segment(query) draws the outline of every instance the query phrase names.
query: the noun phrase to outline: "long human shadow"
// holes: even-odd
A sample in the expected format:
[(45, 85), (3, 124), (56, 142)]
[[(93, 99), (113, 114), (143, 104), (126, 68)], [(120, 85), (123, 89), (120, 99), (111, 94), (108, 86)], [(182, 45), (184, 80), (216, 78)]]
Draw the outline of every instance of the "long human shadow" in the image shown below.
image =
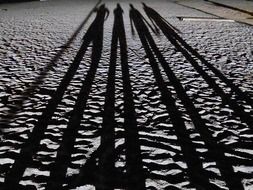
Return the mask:
[[(118, 43), (120, 48), (120, 60), (122, 71), (123, 86), (124, 104), (124, 116), (125, 120), (124, 125), (125, 135), (124, 133), (126, 152), (126, 175), (119, 175), (125, 178), (125, 187), (128, 189), (145, 189), (145, 183), (142, 170), (140, 147), (138, 137), (138, 133), (133, 98), (130, 81), (128, 63), (127, 46), (124, 26), (123, 19), (123, 11), (119, 4), (117, 4), (117, 7), (114, 11), (115, 20), (114, 21), (113, 33), (111, 47), (111, 51), (110, 66), (108, 76), (108, 81), (107, 92), (105, 102), (104, 113), (104, 117), (101, 136), (101, 146), (103, 151), (99, 158), (100, 180), (100, 185), (99, 189), (115, 189), (114, 179), (117, 174), (114, 167), (115, 160), (111, 159), (116, 156), (114, 154), (115, 134), (114, 128), (116, 124), (114, 117), (115, 111), (115, 73), (117, 57), (117, 53)], [(120, 179), (117, 181), (121, 181)]]
[[(218, 187), (209, 182), (208, 176), (206, 176), (206, 173), (202, 167), (202, 162), (200, 159), (192, 141), (191, 140), (183, 119), (182, 117), (182, 113), (177, 109), (176, 102), (171, 93), (167, 88), (166, 84), (162, 76), (157, 62), (154, 55), (150, 46), (155, 44), (150, 34), (148, 29), (142, 19), (140, 12), (131, 5), (130, 15), (130, 19), (134, 21), (133, 22), (137, 31), (147, 56), (149, 59), (151, 68), (152, 68), (154, 76), (160, 92), (161, 92), (161, 99), (166, 108), (168, 112), (175, 130), (175, 132), (178, 138), (178, 142), (182, 150), (183, 155), (184, 155), (187, 166), (187, 172), (189, 176), (191, 183), (198, 189), (203, 189), (204, 187), (207, 189), (218, 189)], [(201, 176), (205, 176), (201, 181), (199, 180)]]
[[(108, 79), (107, 83), (104, 108), (103, 115), (103, 121), (101, 131), (101, 151), (97, 158), (99, 158), (97, 172), (99, 174), (97, 178), (98, 184), (96, 184), (96, 188), (101, 190), (105, 188), (110, 189), (114, 189), (114, 180), (116, 172), (115, 165), (115, 129), (117, 125), (115, 118), (115, 80), (116, 68), (117, 56), (118, 34), (119, 33), (118, 28), (119, 26), (118, 19), (115, 18), (113, 26), (112, 37), (111, 48), (109, 68), (108, 75)], [(116, 11), (114, 11), (114, 15), (116, 16)]]
[(6, 114), (5, 118), (5, 126), (0, 127), (1, 132), (3, 132), (3, 129), (9, 127), (9, 125), (15, 117), (17, 113), (21, 111), (22, 108), (24, 103), (27, 99), (29, 97), (34, 94), (35, 90), (41, 85), (46, 77), (48, 72), (51, 71), (56, 64), (67, 49), (76, 38), (93, 13), (94, 11), (101, 2), (103, 0), (99, 0), (96, 4), (85, 18), (65, 44), (61, 46), (61, 48), (52, 59), (49, 64), (48, 64), (42, 69), (38, 75), (34, 80), (21, 94), (23, 98), (16, 102), (15, 103), (15, 108), (12, 106), (8, 106), (9, 110)]
[[(103, 146), (100, 145), (92, 154), (86, 161), (85, 163), (80, 170), (79, 174), (75, 174), (66, 178), (66, 183), (68, 184), (65, 189), (71, 189), (76, 188), (83, 185), (91, 184), (95, 186), (97, 188), (104, 188), (111, 189), (115, 188), (122, 189), (126, 188), (127, 184), (127, 178), (125, 174), (116, 170), (117, 171), (113, 171), (114, 175), (112, 179), (111, 180), (110, 176), (105, 180), (109, 180), (106, 182), (111, 182), (106, 184), (109, 186), (102, 186), (100, 178), (101, 178), (101, 174), (104, 175), (99, 171), (101, 171), (98, 165), (98, 158), (104, 153)], [(125, 145), (123, 144), (114, 149), (113, 156), (110, 157), (114, 160), (118, 159), (117, 158), (117, 154), (118, 155), (125, 149)]]
[(103, 44), (103, 29), (105, 17), (108, 11), (103, 5), (99, 9), (97, 13), (97, 17), (93, 23), (93, 32), (97, 31), (95, 35), (94, 32), (91, 37), (93, 45), (92, 50), (91, 61), (91, 65), (89, 70), (83, 83), (73, 110), (68, 124), (63, 136), (61, 144), (57, 152), (56, 160), (52, 167), (50, 171), (50, 177), (46, 189), (50, 190), (61, 189), (64, 182), (68, 167), (71, 162), (71, 155), (73, 151), (75, 142), (76, 136), (80, 127), (81, 122), (88, 98), (92, 85), (98, 66), (101, 56)]
[[(101, 6), (97, 12), (97, 15), (84, 37), (83, 42), (73, 61), (65, 75), (56, 90), (52, 97), (47, 104), (45, 109), (42, 114), (39, 118), (32, 132), (29, 134), (28, 139), (24, 144), (20, 151), (18, 158), (14, 162), (12, 167), (8, 173), (6, 174), (5, 179), (4, 185), (6, 189), (15, 187), (19, 188), (18, 187), (19, 182), (27, 166), (32, 163), (32, 158), (40, 146), (40, 142), (44, 135), (45, 130), (49, 124), (52, 117), (57, 108), (58, 104), (60, 103), (67, 88), (75, 74), (77, 70), (90, 43), (95, 39), (97, 39), (93, 45), (96, 45), (95, 49), (98, 49), (98, 52), (94, 53), (93, 57), (99, 56), (99, 52), (101, 47), (98, 37), (95, 37), (97, 31), (101, 26), (101, 20), (104, 20), (102, 13), (105, 5)], [(91, 77), (87, 79), (87, 83), (91, 83), (92, 78)], [(91, 70), (89, 75), (93, 76)]]
[[(185, 107), (190, 117), (193, 122), (195, 127), (199, 132), (205, 144), (208, 148), (209, 155), (216, 161), (218, 166), (225, 181), (230, 189), (243, 189), (241, 182), (240, 176), (236, 175), (231, 164), (231, 160), (225, 156), (225, 151), (231, 152), (224, 146), (220, 146), (213, 138), (204, 121), (199, 114), (195, 106), (187, 95), (184, 89), (179, 80), (178, 80), (159, 50), (156, 46), (149, 33), (150, 43), (158, 59), (162, 65), (168, 77), (172, 83), (178, 95)], [(154, 16), (153, 9), (148, 7), (144, 3), (144, 8), (146, 13), (150, 15), (150, 17)]]
[(244, 92), (222, 73), (216, 68), (211, 64), (205, 60), (203, 56), (202, 56), (195, 50), (172, 29), (162, 18), (158, 12), (144, 4), (144, 10), (154, 21), (164, 34), (167, 38), (185, 57), (192, 65), (195, 69), (205, 80), (208, 84), (216, 93), (218, 95), (222, 98), (224, 104), (228, 104), (233, 110), (236, 115), (251, 128), (253, 125), (253, 118), (249, 113), (245, 112), (243, 107), (238, 104), (237, 101), (231, 98), (230, 94), (225, 93), (221, 87), (216, 83), (215, 79), (208, 75), (206, 71), (199, 65), (192, 55), (199, 59), (204, 65), (208, 68), (223, 82), (234, 91), (237, 96), (237, 98), (246, 102), (253, 107), (253, 101), (246, 91)]
[(126, 154), (126, 167), (128, 180), (128, 184), (127, 189), (134, 189), (138, 190), (145, 189), (145, 183), (143, 170), (142, 165), (142, 160), (141, 156), (140, 143), (138, 134), (137, 121), (134, 103), (134, 101), (131, 83), (128, 62), (127, 47), (125, 31), (123, 22), (123, 18), (121, 15), (120, 20), (120, 24), (121, 22), (119, 41), (120, 41), (121, 61), (122, 75), (123, 83), (124, 105), (124, 128), (125, 132)]
[[(133, 189), (140, 190), (145, 189), (145, 182), (141, 156), (140, 145), (138, 134), (137, 123), (132, 90), (129, 72), (128, 63), (127, 45), (126, 40), (123, 18), (123, 11), (119, 4), (114, 11), (115, 20), (114, 21), (113, 33), (111, 47), (111, 52), (109, 72), (106, 96), (104, 110), (103, 122), (101, 134), (101, 144), (98, 148), (87, 161), (85, 165), (81, 169), (79, 175), (73, 177), (69, 183), (72, 188), (89, 182), (95, 185), (97, 189), (104, 189), (108, 190), (118, 188), (123, 188), (131, 190)], [(125, 143), (123, 147), (115, 149), (115, 128), (116, 124), (115, 119), (115, 74), (117, 55), (118, 42), (119, 42), (120, 52), (120, 62), (122, 70), (124, 104), (124, 125), (123, 123), (124, 131), (122, 137), (125, 138)], [(126, 150), (126, 174), (117, 170), (114, 165), (116, 160), (116, 157), (124, 147)], [(89, 170), (93, 170), (93, 174), (89, 174)], [(96, 160), (98, 157), (98, 164), (96, 167)]]
[[(145, 160), (163, 160), (172, 159), (173, 161), (174, 162), (164, 163), (160, 163), (159, 161), (155, 162), (144, 162), (144, 166), (145, 166), (151, 171), (155, 170), (156, 171), (172, 170), (176, 169), (177, 170), (181, 170), (181, 172), (177, 174), (170, 174), (166, 175), (167, 174), (160, 172), (154, 173), (156, 172), (148, 172), (147, 177), (152, 179), (153, 180), (164, 180), (168, 182), (170, 184), (178, 184), (183, 182), (181, 181), (187, 180), (185, 176), (187, 172), (186, 170), (176, 163), (179, 162), (184, 158), (184, 156), (180, 154), (180, 150), (173, 148), (173, 140), (171, 139), (156, 136), (147, 138), (148, 137), (143, 136), (141, 143), (144, 147), (145, 146), (152, 148), (166, 150), (173, 152), (173, 157), (172, 155), (168, 155), (168, 153), (156, 154), (151, 156), (147, 153), (142, 155)], [(206, 172), (210, 179), (220, 179), (219, 174), (216, 174), (210, 171), (206, 171)], [(198, 143), (197, 148), (202, 148), (206, 147), (203, 145), (199, 145)], [(194, 188), (193, 184), (189, 184), (188, 187), (190, 188)], [(199, 180), (203, 180), (201, 179), (206, 177), (204, 176), (199, 176)], [(201, 157), (206, 156), (202, 154), (204, 153), (199, 153)], [(172, 176), (168, 178), (168, 175)]]

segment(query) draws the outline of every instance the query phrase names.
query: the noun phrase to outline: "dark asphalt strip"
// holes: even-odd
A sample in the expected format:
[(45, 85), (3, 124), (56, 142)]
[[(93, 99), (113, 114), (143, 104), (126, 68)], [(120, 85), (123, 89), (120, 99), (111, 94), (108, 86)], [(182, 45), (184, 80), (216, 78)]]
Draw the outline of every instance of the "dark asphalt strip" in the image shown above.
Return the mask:
[(203, 0), (209, 2), (217, 6), (223, 7), (226, 8), (237, 11), (247, 14), (250, 14), (248, 15), (253, 16), (253, 12), (242, 9), (228, 5), (227, 5), (223, 3), (216, 2), (211, 0)]

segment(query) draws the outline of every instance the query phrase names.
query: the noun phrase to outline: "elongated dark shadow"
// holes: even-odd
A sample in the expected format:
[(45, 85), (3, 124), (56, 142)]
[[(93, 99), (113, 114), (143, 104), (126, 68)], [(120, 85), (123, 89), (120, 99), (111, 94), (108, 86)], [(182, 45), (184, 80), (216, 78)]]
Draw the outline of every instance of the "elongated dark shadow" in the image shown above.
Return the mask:
[(119, 37), (121, 57), (121, 63), (123, 82), (124, 106), (124, 128), (125, 132), (126, 154), (126, 166), (128, 181), (127, 189), (134, 189), (138, 190), (145, 189), (145, 183), (143, 170), (142, 166), (142, 162), (139, 137), (138, 135), (137, 122), (132, 89), (129, 71), (128, 60), (128, 56), (126, 38), (122, 14), (119, 21), (121, 26), (119, 29)]
[(101, 152), (98, 157), (99, 158), (98, 167), (98, 171), (99, 175), (98, 179), (99, 183), (96, 186), (98, 190), (108, 189), (109, 190), (115, 188), (115, 176), (117, 176), (115, 166), (115, 128), (117, 125), (115, 119), (115, 81), (116, 67), (117, 57), (118, 41), (120, 24), (119, 22), (119, 18), (122, 13), (120, 11), (120, 6), (114, 10), (114, 14), (115, 18), (113, 27), (111, 47), (110, 62), (108, 77), (107, 89), (105, 99), (104, 111), (103, 116), (103, 122), (101, 132)]
[(71, 155), (73, 151), (76, 137), (79, 127), (80, 129), (80, 124), (83, 117), (83, 114), (92, 85), (101, 56), (103, 44), (103, 29), (104, 21), (107, 10), (104, 6), (101, 6), (97, 12), (97, 16), (94, 22), (92, 27), (93, 31), (91, 32), (97, 32), (92, 34), (92, 43), (93, 43), (91, 59), (91, 65), (89, 70), (84, 81), (80, 91), (66, 130), (65, 130), (61, 144), (57, 152), (56, 160), (51, 169), (50, 174), (50, 178), (46, 189), (50, 190), (61, 189), (64, 182), (68, 167), (71, 162)]
[[(58, 105), (62, 99), (63, 95), (76, 72), (85, 53), (89, 45), (93, 39), (97, 39), (93, 45), (99, 46), (93, 48), (98, 50), (99, 52), (102, 45), (98, 43), (100, 39), (95, 38), (96, 35), (94, 35), (101, 24), (101, 18), (103, 15), (98, 10), (97, 16), (85, 35), (83, 42), (73, 62), (70, 66), (67, 72), (63, 78), (56, 91), (52, 97), (49, 101), (45, 109), (42, 114), (39, 118), (37, 123), (29, 136), (27, 141), (21, 149), (19, 156), (15, 161), (10, 171), (6, 175), (5, 180), (5, 184), (6, 188), (18, 186), (18, 184), (26, 168), (32, 161), (32, 157), (36, 152), (40, 144), (40, 142), (43, 137), (45, 131)], [(87, 83), (90, 82), (91, 78), (90, 76)], [(105, 6), (101, 6), (99, 10), (103, 8)], [(100, 56), (98, 55), (94, 56)]]
[[(137, 124), (130, 78), (128, 64), (127, 46), (124, 26), (123, 17), (123, 11), (119, 4), (118, 5), (114, 12), (115, 17), (111, 47), (111, 52), (109, 72), (106, 96), (104, 109), (104, 113), (101, 137), (101, 144), (97, 150), (93, 153), (91, 157), (82, 168), (79, 175), (71, 179), (70, 186), (73, 187), (84, 184), (84, 180), (88, 178), (96, 187), (98, 189), (108, 190), (109, 189), (122, 188), (131, 190), (133, 189), (140, 190), (145, 189), (145, 182), (141, 156), (140, 145), (138, 134)], [(115, 150), (115, 128), (116, 124), (114, 115), (115, 111), (115, 74), (117, 55), (118, 41), (120, 48), (120, 61), (122, 70), (124, 103), (124, 127), (125, 131), (123, 137), (125, 138), (126, 160), (126, 174), (118, 172), (115, 168), (115, 158), (119, 150)], [(96, 171), (88, 176), (87, 174), (88, 170)], [(96, 166), (96, 158), (98, 158), (98, 166)]]
[[(111, 189), (113, 188), (124, 189), (127, 185), (126, 175), (123, 173), (115, 171), (113, 171), (115, 175), (113, 176), (113, 180), (110, 175), (108, 178), (104, 176), (102, 177), (106, 179), (103, 181), (100, 180), (102, 174), (104, 173), (101, 173), (101, 168), (98, 164), (98, 158), (101, 158), (105, 151), (102, 149), (104, 149), (106, 145), (100, 145), (92, 154), (86, 161), (86, 162), (82, 167), (80, 170), (79, 174), (76, 174), (66, 179), (67, 185), (68, 183), (67, 189), (72, 189), (81, 186), (85, 185), (90, 184), (94, 185), (97, 188), (104, 188)], [(110, 155), (111, 160), (116, 160), (117, 155), (121, 153), (125, 147), (126, 146), (122, 145), (120, 146), (119, 146), (112, 151), (114, 151), (112, 155)], [(106, 186), (102, 186), (102, 182), (106, 182)]]
[[(6, 123), (4, 127), (9, 127), (9, 125), (15, 117), (17, 113), (21, 111), (22, 108), (25, 101), (29, 97), (34, 94), (35, 89), (37, 89), (43, 82), (49, 71), (52, 70), (52, 69), (59, 60), (66, 50), (76, 38), (77, 36), (80, 32), (91, 16), (94, 11), (101, 2), (101, 0), (99, 0), (94, 7), (85, 18), (72, 35), (68, 40), (57, 53), (46, 67), (44, 67), (37, 77), (34, 80), (22, 93), (23, 98), (17, 102), (15, 104), (15, 109), (12, 107), (11, 106), (6, 116), (7, 120), (3, 123)], [(3, 130), (3, 128), (0, 128), (0, 130), (4, 131)]]
[(253, 125), (253, 118), (249, 113), (245, 112), (243, 107), (238, 104), (237, 101), (231, 98), (230, 94), (225, 93), (223, 89), (218, 85), (214, 78), (208, 75), (208, 74), (198, 63), (193, 56), (197, 57), (203, 64), (207, 66), (210, 70), (233, 90), (237, 95), (239, 99), (244, 100), (250, 105), (252, 105), (252, 100), (246, 92), (242, 92), (236, 85), (234, 85), (232, 81), (227, 78), (217, 69), (213, 65), (209, 63), (195, 50), (188, 44), (169, 26), (154, 9), (150, 8), (151, 7), (144, 6), (146, 13), (150, 15), (150, 16), (160, 28), (164, 34), (173, 45), (180, 51), (207, 83), (215, 92), (218, 95), (222, 98), (224, 104), (228, 104), (237, 116), (251, 128)]
[[(231, 160), (225, 156), (224, 151), (229, 150), (222, 146), (218, 145), (216, 141), (213, 138), (204, 121), (199, 114), (196, 108), (190, 99), (187, 95), (183, 87), (178, 80), (159, 50), (154, 43), (154, 41), (150, 40), (153, 47), (155, 53), (162, 65), (168, 77), (172, 83), (178, 95), (185, 107), (194, 124), (195, 128), (197, 129), (206, 145), (208, 148), (209, 155), (216, 161), (218, 166), (225, 181), (230, 189), (243, 189), (239, 175), (236, 175), (231, 164), (230, 165)], [(153, 9), (148, 7), (144, 3), (144, 9), (146, 13), (150, 15), (150, 19), (156, 16), (158, 17), (157, 13)], [(148, 36), (151, 40), (151, 35)], [(161, 22), (164, 21), (160, 19)]]
[(183, 155), (185, 156), (185, 160), (188, 168), (187, 170), (191, 183), (198, 189), (203, 189), (204, 187), (208, 189), (218, 189), (216, 185), (211, 184), (205, 172), (202, 167), (202, 163), (199, 157), (189, 136), (189, 132), (188, 132), (182, 117), (182, 113), (177, 109), (175, 100), (170, 92), (167, 88), (166, 84), (162, 76), (157, 62), (152, 52), (151, 48), (149, 44), (151, 39), (154, 46), (154, 40), (149, 36), (150, 34), (145, 24), (141, 18), (141, 14), (131, 5), (130, 16), (134, 23), (135, 27), (137, 31), (148, 58), (149, 58), (151, 68), (152, 68), (156, 82), (161, 93), (161, 99), (163, 103), (166, 107), (169, 114), (177, 136), (178, 138), (178, 142), (181, 147)]

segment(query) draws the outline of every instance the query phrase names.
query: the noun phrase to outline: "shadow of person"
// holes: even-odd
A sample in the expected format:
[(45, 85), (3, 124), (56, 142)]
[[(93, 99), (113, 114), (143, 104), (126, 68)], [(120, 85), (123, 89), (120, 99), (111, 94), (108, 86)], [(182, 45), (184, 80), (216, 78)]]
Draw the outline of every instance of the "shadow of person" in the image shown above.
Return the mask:
[[(46, 66), (40, 70), (38, 76), (36, 76), (32, 82), (19, 94), (22, 98), (19, 100), (15, 102), (15, 108), (12, 104), (8, 104), (10, 103), (10, 101), (6, 101), (4, 102), (6, 107), (8, 107), (8, 110), (6, 114), (5, 113), (7, 119), (1, 119), (3, 118), (0, 119), (5, 121), (1, 122), (0, 135), (6, 135), (5, 129), (9, 128), (11, 125), (11, 123), (18, 113), (24, 109), (24, 105), (25, 101), (29, 99), (29, 97), (33, 96), (36, 91), (45, 80), (46, 76), (48, 76), (48, 74), (56, 65), (59, 61), (62, 56), (70, 46), (76, 38), (81, 31), (84, 26), (88, 21), (94, 11), (101, 2), (101, 0), (99, 0), (89, 13), (85, 18), (82, 23), (81, 23), (70, 37), (66, 43), (61, 46), (59, 51), (56, 52), (56, 54)], [(10, 99), (6, 96), (6, 100)], [(47, 95), (52, 95), (48, 93), (47, 93)]]
[[(123, 10), (118, 3), (114, 13), (114, 22), (112, 34), (110, 59), (109, 66), (107, 87), (106, 88), (105, 101), (103, 113), (103, 121), (101, 129), (101, 142), (97, 150), (92, 153), (91, 158), (87, 160), (86, 164), (80, 169), (80, 173), (70, 180), (70, 185), (71, 188), (89, 183), (95, 185), (97, 189), (111, 189), (120, 188), (141, 190), (145, 188), (145, 179), (141, 155), (140, 142), (137, 125), (137, 121), (134, 103), (134, 99), (132, 89), (128, 63), (127, 44), (123, 18)], [(115, 82), (118, 44), (119, 42), (120, 53), (119, 60), (121, 66), (123, 87), (124, 112), (124, 123), (123, 125), (124, 131), (123, 135), (125, 139), (123, 147), (119, 151), (119, 146), (115, 146), (116, 135), (115, 130), (117, 123), (115, 120)], [(126, 161), (126, 172), (122, 172), (119, 168), (115, 168), (115, 163), (117, 155), (121, 154), (124, 148), (125, 149)], [(84, 181), (83, 179), (87, 179), (87, 174), (89, 174), (91, 182)], [(91, 175), (89, 171), (93, 171)]]
[(6, 173), (4, 185), (7, 189), (14, 189), (10, 187), (18, 185), (27, 167), (29, 167), (33, 162), (33, 157), (41, 146), (40, 142), (45, 136), (45, 132), (53, 116), (57, 109), (57, 107), (62, 100), (67, 88), (71, 82), (78, 69), (81, 62), (88, 48), (89, 44), (93, 43), (91, 58), (92, 62), (84, 80), (77, 99), (66, 129), (62, 137), (62, 142), (57, 151), (57, 156), (50, 172), (50, 178), (52, 183), (48, 183), (47, 189), (61, 189), (65, 179), (65, 175), (70, 161), (71, 161), (71, 156), (73, 149), (77, 131), (79, 128), (81, 120), (83, 116), (83, 111), (86, 107), (86, 103), (91, 89), (102, 53), (103, 43), (103, 34), (105, 15), (108, 15), (108, 11), (103, 5), (98, 9), (96, 17), (86, 33), (84, 40), (75, 57), (61, 81), (59, 85), (44, 109), (42, 114), (38, 118), (38, 120), (32, 131), (28, 136), (28, 138), (22, 146), (18, 156), (15, 158), (11, 169)]
[(144, 3), (142, 1), (143, 8), (148, 17), (158, 31), (159, 31), (159, 30), (152, 17), (156, 17), (160, 19), (166, 23), (167, 23), (170, 28), (177, 32), (181, 33), (181, 31), (171, 24), (165, 19), (156, 12), (155, 10), (148, 6)]
[(139, 11), (135, 9), (136, 8), (132, 5), (134, 4), (129, 4), (130, 8), (129, 16), (130, 18), (131, 29), (132, 35), (135, 35), (135, 33), (133, 25), (133, 16), (135, 15), (143, 20), (152, 31), (157, 35), (159, 34), (159, 31), (157, 27), (153, 22), (152, 20), (153, 27), (145, 18), (144, 16), (143, 18), (143, 15), (139, 13)]

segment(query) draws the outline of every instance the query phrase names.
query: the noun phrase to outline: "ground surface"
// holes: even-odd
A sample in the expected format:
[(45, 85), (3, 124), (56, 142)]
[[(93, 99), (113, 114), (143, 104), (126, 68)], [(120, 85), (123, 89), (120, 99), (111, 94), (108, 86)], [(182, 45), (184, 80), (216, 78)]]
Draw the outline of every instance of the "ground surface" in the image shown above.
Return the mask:
[[(123, 124), (129, 118), (124, 113), (125, 101), (124, 96), (125, 90), (120, 61), (117, 60), (115, 80), (115, 120), (114, 124), (115, 134), (115, 148), (110, 148), (115, 154), (114, 159), (110, 162), (117, 167), (107, 176), (99, 173), (101, 155), (106, 155), (106, 145), (101, 144), (105, 117), (104, 108), (105, 99), (108, 95), (107, 90), (108, 74), (114, 17), (113, 12), (117, 2), (106, 1), (110, 14), (104, 25), (103, 52), (87, 100), (80, 123), (72, 129), (68, 130), (77, 98), (83, 82), (86, 78), (90, 69), (92, 45), (90, 45), (73, 79), (67, 86), (62, 98), (46, 124), (42, 122), (48, 119), (39, 117), (47, 111), (50, 100), (59, 97), (56, 90), (71, 64), (82, 43), (82, 38), (96, 16), (95, 12), (69, 45), (67, 42), (94, 6), (94, 1), (52, 1), (42, 2), (30, 2), (18, 4), (0, 4), (0, 112), (1, 120), (0, 177), (1, 187), (8, 187), (8, 182), (16, 189), (26, 186), (25, 189), (44, 189), (49, 184), (58, 183), (57, 174), (63, 174), (66, 179), (62, 185), (68, 189), (86, 189), (101, 188), (101, 178), (107, 178), (111, 188), (120, 189), (130, 188), (134, 177), (131, 165), (142, 168), (136, 175), (140, 181), (144, 181), (146, 189), (253, 189), (253, 155), (252, 106), (253, 87), (252, 83), (253, 69), (253, 30), (251, 26), (233, 22), (199, 21), (179, 21), (177, 17), (216, 17), (211, 15), (167, 1), (146, 1), (148, 5), (155, 9), (167, 20), (181, 31), (180, 36), (195, 50), (205, 58), (207, 65), (194, 56), (193, 60), (183, 54), (171, 44), (161, 31), (159, 36), (151, 33), (160, 51), (165, 58), (172, 72), (168, 77), (159, 60), (159, 74), (164, 82), (159, 82), (151, 66), (138, 34), (132, 35), (129, 17), (129, 2), (119, 1), (124, 10), (124, 20), (128, 49), (128, 63), (133, 97), (127, 102), (134, 102), (137, 129), (135, 134), (134, 150), (139, 150), (139, 155), (134, 151), (134, 164), (128, 156), (131, 149), (128, 144), (127, 127)], [(174, 74), (183, 88), (183, 93), (174, 81), (168, 80)], [(132, 4), (145, 15), (141, 5), (137, 0)], [(222, 74), (222, 79), (210, 69), (210, 64)], [(171, 101), (164, 100), (163, 93), (171, 92)], [(170, 112), (174, 100), (176, 117)], [(74, 144), (68, 146), (68, 139), (74, 136)], [(246, 92), (241, 96), (237, 94), (241, 92)], [(195, 59), (200, 68), (194, 64)], [(192, 105), (186, 104), (189, 99)]]
[(222, 1), (216, 0), (207, 0), (203, 1), (199, 0), (179, 0), (175, 2), (188, 7), (189, 7), (211, 14), (215, 15), (219, 17), (231, 19), (235, 20), (239, 22), (251, 25), (253, 25), (253, 19), (252, 21), (253, 11), (252, 13), (253, 7), (253, 2), (251, 1), (244, 0), (239, 2), (235, 0), (226, 0)]

